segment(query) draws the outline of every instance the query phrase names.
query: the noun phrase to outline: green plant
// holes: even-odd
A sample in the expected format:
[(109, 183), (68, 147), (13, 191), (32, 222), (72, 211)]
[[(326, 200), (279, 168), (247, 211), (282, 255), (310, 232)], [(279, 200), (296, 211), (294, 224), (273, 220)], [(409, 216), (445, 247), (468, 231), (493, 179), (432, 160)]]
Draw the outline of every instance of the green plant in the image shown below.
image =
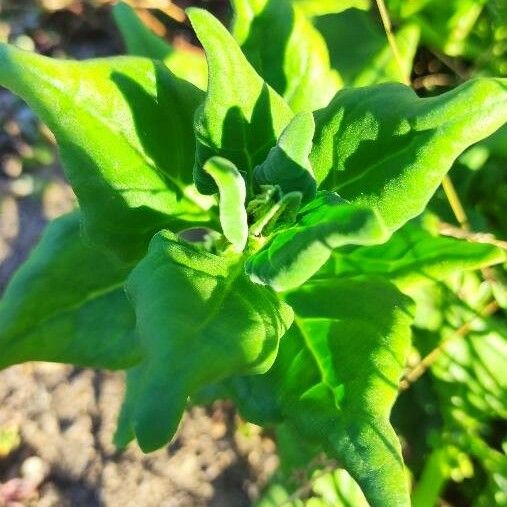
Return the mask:
[[(507, 121), (507, 79), (475, 79), (436, 97), (420, 99), (408, 86), (394, 83), (339, 89), (348, 82), (331, 65), (325, 40), (301, 9), (287, 0), (235, 0), (234, 38), (209, 12), (192, 8), (187, 12), (207, 57), (194, 55), (185, 66), (185, 55), (153, 37), (125, 4), (114, 11), (131, 52), (143, 55), (77, 62), (52, 60), (5, 45), (0, 45), (0, 83), (23, 97), (55, 133), (65, 171), (77, 195), (80, 209), (51, 223), (37, 248), (12, 280), (0, 304), (0, 368), (33, 359), (112, 369), (127, 369), (127, 391), (115, 439), (121, 448), (135, 438), (146, 452), (162, 447), (174, 436), (187, 402), (225, 395), (234, 399), (243, 417), (258, 424), (278, 426), (305, 445), (307, 458), (324, 451), (351, 474), (372, 506), (409, 506), (409, 483), (398, 438), (389, 420), (411, 345), (411, 325), (425, 309), (424, 291), (439, 290), (454, 273), (483, 268), (505, 261), (503, 249), (494, 244), (439, 236), (437, 221), (424, 211), (457, 157), (470, 146), (490, 136)], [(371, 83), (400, 78), (390, 61), (386, 71), (366, 76)], [(408, 68), (415, 51), (407, 50), (403, 57)], [(416, 494), (425, 501), (432, 495), (419, 489)], [(209, 70), (208, 90), (200, 89)], [(382, 49), (379, 62), (390, 56)]]

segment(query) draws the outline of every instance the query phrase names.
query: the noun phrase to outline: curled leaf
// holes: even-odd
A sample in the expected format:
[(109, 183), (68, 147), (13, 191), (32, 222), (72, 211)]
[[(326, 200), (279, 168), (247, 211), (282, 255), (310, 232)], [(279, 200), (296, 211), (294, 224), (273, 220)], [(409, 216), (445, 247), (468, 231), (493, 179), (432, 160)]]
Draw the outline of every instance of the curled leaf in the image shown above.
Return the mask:
[(236, 257), (219, 257), (181, 243), (170, 232), (160, 232), (152, 241), (148, 254), (133, 271), (128, 280), (127, 289), (133, 303), (137, 318), (137, 332), (146, 351), (146, 358), (132, 374), (117, 441), (122, 444), (135, 434), (142, 449), (146, 451), (155, 450), (169, 441), (177, 429), (188, 398), (205, 385), (239, 374), (257, 374), (266, 372), (274, 362), (278, 348), (279, 341), (292, 322), (292, 310), (269, 289), (251, 283), (245, 275), (242, 262)]
[(213, 157), (206, 162), (203, 169), (213, 178), (219, 190), (220, 196), (220, 220), (223, 232), (225, 236), (234, 246), (237, 252), (242, 252), (246, 245), (248, 238), (248, 219), (245, 207), (246, 191), (244, 179), (234, 164), (226, 159), (219, 157)]

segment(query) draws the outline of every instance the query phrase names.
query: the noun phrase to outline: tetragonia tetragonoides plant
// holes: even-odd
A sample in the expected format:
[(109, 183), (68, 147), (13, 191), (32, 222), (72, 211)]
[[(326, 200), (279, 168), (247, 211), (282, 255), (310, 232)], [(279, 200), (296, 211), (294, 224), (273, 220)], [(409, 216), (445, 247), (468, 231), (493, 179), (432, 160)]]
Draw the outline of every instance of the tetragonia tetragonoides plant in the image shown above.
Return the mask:
[[(53, 361), (106, 369), (127, 369), (127, 392), (115, 439), (122, 447), (135, 437), (144, 451), (152, 451), (172, 440), (187, 403), (214, 384), (234, 400), (244, 417), (263, 426), (282, 423), (301, 439), (339, 461), (357, 481), (372, 506), (409, 506), (409, 491), (398, 439), (389, 421), (409, 347), (414, 306), (404, 289), (461, 270), (487, 266), (504, 260), (503, 252), (494, 246), (435, 236), (414, 219), (421, 214), (455, 160), (466, 148), (495, 132), (507, 120), (507, 79), (475, 79), (439, 96), (421, 99), (409, 87), (394, 83), (344, 89), (339, 76), (331, 69), (325, 43), (308, 19), (285, 0), (266, 2), (235, 0), (234, 38), (209, 12), (191, 8), (187, 14), (208, 58), (194, 53), (189, 59), (150, 34), (126, 5), (117, 5), (115, 14), (132, 56), (82, 61), (57, 61), (5, 45), (0, 45), (0, 83), (24, 99), (55, 134), (65, 172), (78, 198), (80, 209), (51, 223), (38, 246), (12, 280), (0, 303), (0, 368), (31, 360)], [(272, 41), (266, 38), (269, 23), (281, 28)], [(413, 258), (401, 253), (409, 242), (417, 246)], [(369, 251), (385, 260), (375, 264)]]

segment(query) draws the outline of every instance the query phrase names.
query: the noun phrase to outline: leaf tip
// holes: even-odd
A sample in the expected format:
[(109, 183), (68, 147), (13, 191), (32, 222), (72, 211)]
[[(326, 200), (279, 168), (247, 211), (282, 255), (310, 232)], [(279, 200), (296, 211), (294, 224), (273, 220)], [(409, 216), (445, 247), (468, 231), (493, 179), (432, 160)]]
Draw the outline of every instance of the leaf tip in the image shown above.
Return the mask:
[(190, 7), (185, 10), (185, 12), (192, 26), (196, 32), (201, 28), (202, 23), (208, 20), (215, 20), (214, 16), (204, 9), (196, 7)]

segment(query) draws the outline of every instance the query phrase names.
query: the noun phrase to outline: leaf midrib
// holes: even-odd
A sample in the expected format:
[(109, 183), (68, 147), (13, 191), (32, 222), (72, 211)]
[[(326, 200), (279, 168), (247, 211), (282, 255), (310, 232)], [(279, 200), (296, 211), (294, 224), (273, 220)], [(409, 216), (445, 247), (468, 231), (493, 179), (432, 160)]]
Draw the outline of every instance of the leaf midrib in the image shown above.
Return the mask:
[[(160, 170), (152, 159), (146, 155), (146, 153), (134, 145), (122, 131), (117, 129), (111, 125), (109, 121), (103, 116), (86, 107), (81, 103), (82, 111), (98, 123), (101, 124), (109, 130), (116, 136), (123, 140), (127, 147), (131, 149), (139, 158), (145, 162), (146, 166), (156, 173), (163, 181), (169, 180), (180, 190), (182, 198), (205, 212), (198, 202), (190, 198), (184, 191), (186, 187), (180, 180), (169, 174)], [(49, 86), (65, 95), (67, 99), (72, 102), (71, 91), (66, 86), (60, 87), (51, 79), (46, 74), (37, 75), (37, 79), (44, 82)]]
[[(390, 160), (401, 155), (407, 151), (414, 153), (413, 144), (418, 142), (417, 137), (414, 137), (409, 144), (400, 150), (389, 152), (382, 158), (376, 159), (375, 163), (371, 165), (356, 176), (348, 179), (341, 184), (336, 182), (336, 178), (334, 177), (336, 191), (341, 191), (348, 186), (356, 183), (360, 180), (367, 177), (370, 173)], [(448, 129), (458, 124), (464, 119), (476, 114), (479, 112), (487, 114), (494, 110), (502, 103), (507, 101), (500, 101), (486, 109), (473, 109), (465, 114), (455, 117), (452, 121), (443, 123), (436, 128), (426, 128), (419, 130), (411, 125), (409, 131), (405, 134), (416, 133), (416, 135), (428, 133), (433, 131), (434, 133), (430, 142), (431, 143)], [(333, 174), (336, 176), (347, 171), (338, 171), (332, 167)], [(431, 146), (425, 146), (426, 154)], [(410, 166), (416, 165), (418, 161), (415, 160)], [(403, 174), (403, 171), (396, 174), (399, 175)]]
[[(33, 324), (39, 328), (44, 326), (49, 322), (62, 316), (71, 313), (84, 307), (85, 305), (94, 300), (107, 295), (123, 287), (124, 285), (124, 281), (118, 283), (112, 284), (100, 290), (91, 291), (86, 297), (73, 304), (64, 306), (59, 308), (45, 316), (40, 320)], [(38, 330), (32, 331), (25, 329), (16, 332), (7, 338), (7, 345), (18, 339), (25, 339), (30, 336), (37, 335)]]

